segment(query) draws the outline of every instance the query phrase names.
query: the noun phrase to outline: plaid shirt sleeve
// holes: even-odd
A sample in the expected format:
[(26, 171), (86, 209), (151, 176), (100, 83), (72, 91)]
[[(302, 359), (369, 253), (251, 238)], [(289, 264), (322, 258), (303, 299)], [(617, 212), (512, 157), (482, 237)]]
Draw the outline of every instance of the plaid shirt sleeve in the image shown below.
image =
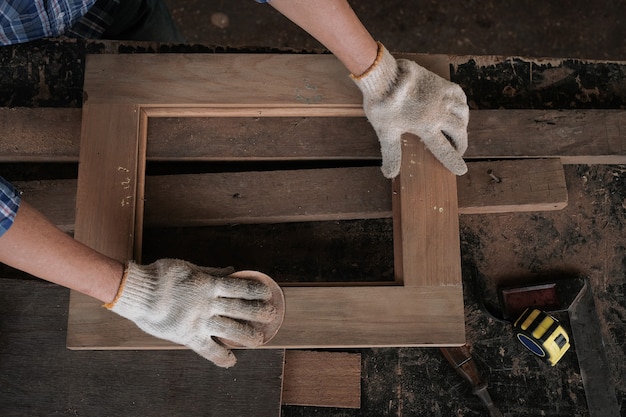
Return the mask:
[(45, 37), (60, 36), (72, 27), (93, 5), (96, 0), (1, 0), (0, 5), (0, 45), (5, 45), (21, 43)]
[(0, 237), (10, 228), (14, 221), (21, 199), (19, 194), (15, 188), (8, 182), (4, 178), (0, 177)]

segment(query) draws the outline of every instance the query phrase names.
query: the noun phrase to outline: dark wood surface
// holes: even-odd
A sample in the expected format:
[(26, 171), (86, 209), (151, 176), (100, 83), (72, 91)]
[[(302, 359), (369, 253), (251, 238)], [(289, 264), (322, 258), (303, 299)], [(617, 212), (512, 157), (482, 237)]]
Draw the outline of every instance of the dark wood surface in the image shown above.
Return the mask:
[(33, 280), (0, 279), (0, 414), (4, 416), (51, 416), (55, 415), (90, 416), (237, 416), (258, 416), (277, 417), (280, 411), (284, 350), (247, 350), (235, 352), (239, 363), (227, 370), (218, 368), (191, 351), (72, 351), (65, 348), (67, 317), (68, 291), (55, 285)]
[[(284, 168), (302, 167), (325, 161), (327, 166), (342, 164), (378, 164), (380, 157), (379, 145), (374, 131), (364, 117), (224, 117), (151, 117), (148, 123), (147, 160), (174, 163), (181, 161), (196, 162), (212, 162), (217, 168), (233, 162), (255, 163), (257, 167), (280, 164)], [(626, 111), (613, 109), (547, 110), (507, 109), (505, 117), (501, 114), (503, 109), (471, 111), (468, 129), (469, 145), (465, 157), (470, 160), (509, 158), (547, 158), (560, 157), (565, 164), (626, 164), (626, 140), (621, 133), (626, 127)], [(4, 133), (0, 139), (0, 162), (78, 162), (81, 110), (74, 108), (16, 108), (0, 107), (0, 126)], [(461, 60), (468, 57), (451, 57), (449, 61)]]

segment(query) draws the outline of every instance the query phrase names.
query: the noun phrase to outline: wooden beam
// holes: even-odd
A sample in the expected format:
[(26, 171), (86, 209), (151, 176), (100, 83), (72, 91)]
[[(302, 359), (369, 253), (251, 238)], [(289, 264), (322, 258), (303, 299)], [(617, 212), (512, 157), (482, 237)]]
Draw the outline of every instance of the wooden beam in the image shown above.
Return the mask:
[(471, 113), (469, 128), (469, 146), (465, 156), (469, 158), (493, 158), (548, 157), (558, 155), (565, 164), (622, 164), (626, 162), (626, 113), (622, 110), (593, 110), (571, 111), (554, 110), (550, 111), (538, 110), (517, 112), (513, 118), (506, 117), (511, 110), (484, 110)]
[(283, 110), (308, 108), (309, 115), (313, 108), (340, 109), (360, 109), (362, 100), (360, 92), (348, 75), (348, 70), (332, 55), (288, 54), (103, 54), (87, 56), (84, 87), (90, 104), (139, 104), (143, 107), (191, 109), (203, 106), (225, 108), (233, 106), (239, 108), (250, 107), (260, 109), (277, 108)]
[[(148, 132), (149, 137), (148, 160), (178, 161), (183, 160), (291, 160), (324, 159), (380, 159), (380, 149), (374, 132), (364, 117), (352, 117), (212, 118), (155, 118), (150, 120)], [(470, 112), (469, 147), (465, 157), (471, 159), (530, 158), (561, 158), (564, 164), (626, 164), (626, 110), (474, 110)], [(31, 108), (0, 108), (0, 162), (78, 162), (81, 109)], [(256, 146), (261, 140), (265, 146)]]
[(143, 171), (139, 172), (141, 164), (137, 157), (139, 150), (139, 112), (137, 106), (130, 105), (116, 106), (104, 104), (85, 107), (83, 114), (81, 149), (77, 188), (77, 201), (75, 231), (75, 238), (107, 256), (124, 261), (132, 258), (135, 235), (138, 182), (143, 189)]
[(172, 222), (185, 226), (197, 226), (239, 223), (278, 223), (299, 221), (342, 220), (389, 217), (391, 213), (391, 195), (389, 181), (384, 178), (377, 167), (343, 168), (206, 174), (186, 176), (171, 175), (151, 178), (146, 182), (146, 201), (145, 220), (146, 226), (163, 225), (163, 214), (176, 212), (177, 219)]
[(400, 175), (393, 181), (393, 205), (395, 273), (395, 279), (406, 287), (442, 285), (456, 285), (461, 277), (459, 224), (456, 178), (426, 149), (417, 136), (404, 135), (402, 139), (402, 166)]
[[(340, 118), (316, 118), (252, 119), (248, 118), (221, 119), (183, 118), (152, 119), (149, 134), (149, 159), (165, 160), (179, 158), (189, 160), (241, 160), (245, 159), (270, 160), (315, 159), (380, 159), (380, 149), (376, 135), (367, 121), (360, 117)], [(465, 159), (560, 158), (566, 164), (626, 164), (626, 110), (506, 110), (471, 110), (468, 129), (469, 145)], [(263, 140), (265, 146), (257, 151), (255, 144)], [(174, 142), (179, 145), (175, 148), (169, 145)]]
[[(83, 116), (77, 199), (76, 220), (74, 237), (88, 246), (108, 256), (123, 261), (134, 258), (134, 252), (138, 183), (142, 182), (143, 173), (138, 170), (142, 165), (137, 156), (141, 148), (139, 139), (140, 127), (140, 113), (137, 106), (129, 105), (118, 106), (105, 104), (84, 107)], [(71, 346), (72, 341), (94, 331), (93, 323), (81, 326), (94, 315), (98, 317), (103, 309), (97, 300), (72, 290), (70, 294), (67, 340)], [(109, 312), (108, 325), (114, 326), (123, 338), (125, 331), (136, 331), (137, 327), (131, 322)]]
[[(384, 179), (377, 167), (364, 167), (258, 172), (244, 172), (150, 176), (146, 178), (146, 206), (144, 222), (146, 227), (191, 227), (243, 223), (341, 220), (392, 217), (390, 183)], [(468, 175), (457, 178), (459, 214), (478, 214), (529, 211), (561, 210), (567, 205), (568, 197), (563, 168), (558, 159), (468, 162)], [(14, 182), (25, 198), (61, 229), (73, 233), (75, 216), (76, 180), (39, 180)], [(177, 216), (171, 217), (172, 201), (186, 201), (176, 209)], [(272, 192), (289, 198), (273, 199), (270, 206), (267, 197)], [(342, 179), (344, 187), (327, 188), (327, 184)], [(498, 184), (487, 174), (489, 169), (502, 180)]]

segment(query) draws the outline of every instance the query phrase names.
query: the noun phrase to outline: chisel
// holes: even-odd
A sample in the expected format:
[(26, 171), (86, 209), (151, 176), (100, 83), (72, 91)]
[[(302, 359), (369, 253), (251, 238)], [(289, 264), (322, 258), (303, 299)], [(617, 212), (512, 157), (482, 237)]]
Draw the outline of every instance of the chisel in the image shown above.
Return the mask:
[(493, 402), (487, 390), (487, 383), (483, 380), (466, 344), (460, 347), (448, 347), (440, 348), (443, 355), (459, 374), (471, 384), (473, 389), (473, 393), (478, 396), (489, 412), (490, 417), (503, 417), (503, 415)]

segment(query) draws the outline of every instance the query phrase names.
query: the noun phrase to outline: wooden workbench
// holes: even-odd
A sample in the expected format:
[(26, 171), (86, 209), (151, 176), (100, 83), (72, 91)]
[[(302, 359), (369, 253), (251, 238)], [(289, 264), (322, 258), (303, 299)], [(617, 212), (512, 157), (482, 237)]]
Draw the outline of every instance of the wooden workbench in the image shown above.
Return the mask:
[[(92, 415), (172, 415), (178, 409), (189, 415), (207, 415), (213, 400), (206, 395), (209, 380), (220, 381), (221, 387), (237, 378), (196, 362), (192, 352), (69, 352), (64, 347), (65, 315), (69, 294), (63, 289), (35, 281), (23, 282), (23, 275), (4, 269), (2, 282), (3, 310), (0, 325), (0, 365), (5, 376), (0, 408), (12, 415), (44, 415), (56, 412)], [(489, 62), (473, 57), (454, 67), (453, 79), (462, 84), (474, 108), (544, 108), (549, 105), (558, 108), (595, 109), (624, 107), (626, 100), (616, 87), (626, 72), (622, 63), (595, 63), (565, 60), (529, 65), (529, 60), (489, 58)], [(492, 396), (501, 407), (517, 413), (539, 411), (528, 404), (547, 404), (549, 415), (562, 417), (585, 412), (584, 394), (576, 362), (570, 356), (559, 369), (547, 370), (525, 357), (506, 337), (506, 329), (482, 316), (474, 293), (466, 293), (466, 316), (469, 339), (492, 384)], [(435, 407), (445, 414), (462, 409), (466, 416), (480, 415), (481, 405), (462, 384), (436, 351), (428, 349), (363, 349), (364, 394), (359, 415), (408, 412), (418, 415)], [(365, 270), (379, 268), (381, 258), (390, 265), (391, 224), (389, 219), (335, 223), (269, 225), (257, 227), (243, 225), (233, 226), (257, 234), (254, 242), (229, 241), (234, 248), (270, 246), (278, 233), (291, 242), (304, 233), (318, 246), (311, 260), (311, 247), (294, 248), (292, 259), (300, 274), (318, 270), (331, 258), (342, 276), (350, 277), (356, 261)], [(80, 106), (80, 65), (75, 69), (70, 66), (66, 73), (48, 77), (45, 82), (61, 84), (49, 90), (65, 92), (55, 96), (36, 95), (20, 102), (13, 96), (5, 98), (4, 104)], [(60, 179), (51, 171), (75, 173), (74, 159), (68, 158), (69, 166), (59, 163), (40, 165), (36, 163), (3, 164), (14, 176), (4, 175), (12, 180)], [(466, 266), (480, 262), (480, 251), (474, 250), (490, 231), (487, 216), (475, 221), (461, 221), (461, 242)], [(93, 52), (104, 51), (109, 45), (51, 42), (35, 45), (31, 59), (48, 55), (53, 50), (65, 63), (74, 60), (88, 49)], [(149, 237), (154, 243), (144, 257), (158, 257), (159, 241), (168, 233), (193, 247), (181, 229), (166, 230), (155, 228)], [(592, 177), (587, 170), (566, 166), (566, 177), (570, 185), (585, 174), (588, 188), (604, 180), (600, 167)], [(542, 72), (565, 67), (572, 75), (553, 83), (544, 83), (539, 91), (529, 79), (538, 80)], [(597, 86), (599, 93), (586, 98), (578, 94), (576, 76), (580, 74), (586, 87)], [(522, 215), (533, 229), (555, 215)], [(250, 352), (241, 357), (241, 363), (262, 363), (264, 353)], [(594, 190), (576, 186), (568, 207), (577, 206), (580, 196)], [(283, 415), (308, 416), (311, 410), (283, 406)], [(207, 242), (229, 235), (227, 226), (208, 234)], [(271, 249), (259, 259), (247, 259), (247, 263), (272, 264)], [(338, 233), (355, 243), (354, 250), (336, 250), (350, 246), (337, 239)], [(119, 368), (132, 370), (139, 377), (130, 380)], [(593, 196), (599, 200), (616, 196), (609, 191)], [(345, 411), (328, 409), (324, 415), (345, 415)], [(277, 269), (290, 273), (289, 266), (276, 261)], [(155, 164), (153, 170), (168, 171), (167, 164)], [(511, 369), (527, 369), (523, 375), (510, 374)], [(550, 127), (559, 121), (555, 119), (538, 123)], [(567, 401), (558, 395), (557, 387), (567, 392)], [(534, 77), (519, 76), (534, 67)], [(513, 86), (518, 95), (501, 95), (502, 91), (511, 92)], [(362, 238), (369, 239), (374, 245), (365, 245)], [(385, 257), (378, 252), (386, 244)], [(572, 211), (563, 211), (563, 216), (573, 216)], [(501, 358), (498, 353), (502, 348), (507, 354)], [(200, 254), (194, 254), (196, 262), (201, 262)], [(51, 306), (44, 312), (39, 305)], [(510, 219), (507, 214), (496, 219)], [(266, 358), (265, 364), (276, 363)], [(602, 77), (588, 74), (609, 74)]]

